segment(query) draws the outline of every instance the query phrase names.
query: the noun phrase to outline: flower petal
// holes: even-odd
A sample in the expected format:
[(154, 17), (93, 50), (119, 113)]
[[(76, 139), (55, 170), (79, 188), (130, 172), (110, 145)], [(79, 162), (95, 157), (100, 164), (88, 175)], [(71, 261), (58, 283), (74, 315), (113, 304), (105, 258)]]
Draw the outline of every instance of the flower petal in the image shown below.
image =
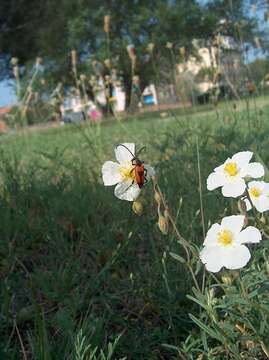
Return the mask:
[(269, 196), (269, 183), (263, 182), (262, 180), (263, 186), (263, 194)]
[(103, 181), (105, 186), (109, 186), (114, 185), (121, 181), (121, 175), (119, 171), (120, 165), (117, 163), (110, 161), (108, 161), (104, 163), (102, 167), (102, 175)]
[(223, 172), (226, 162), (228, 162), (232, 159), (228, 158), (225, 162), (225, 163), (215, 168), (214, 167), (214, 172), (223, 173)]
[(210, 174), (207, 179), (207, 188), (210, 192), (211, 191), (219, 187), (224, 185), (225, 181), (225, 179), (224, 175), (219, 173), (214, 172)]
[(224, 248), (224, 250), (222, 254), (222, 258), (223, 264), (226, 268), (232, 270), (239, 269), (245, 266), (249, 261), (251, 257), (251, 255), (247, 247), (243, 245), (238, 245), (236, 246)]
[(258, 178), (264, 176), (264, 172), (265, 173), (263, 165), (257, 162), (253, 162), (253, 163), (248, 164), (246, 170), (245, 168), (246, 174), (245, 176), (253, 177), (254, 178)]
[(222, 192), (223, 196), (228, 197), (233, 197), (235, 198), (242, 195), (244, 192), (246, 188), (246, 185), (244, 180), (242, 179), (237, 179), (239, 180), (233, 183), (229, 182), (230, 183), (225, 183), (223, 187), (222, 188)]
[(236, 162), (240, 168), (247, 166), (253, 155), (253, 153), (249, 151), (241, 151), (243, 152), (239, 152), (233, 155), (232, 160)]
[(127, 181), (123, 181), (125, 182), (119, 182), (116, 186), (114, 192), (115, 196), (120, 199), (122, 200), (133, 201), (139, 196), (141, 190), (137, 184)]
[(210, 228), (207, 233), (203, 244), (206, 246), (215, 246), (217, 242), (218, 231), (219, 232), (221, 228), (221, 226), (219, 224), (215, 223)]
[(260, 195), (256, 201), (252, 200), (255, 207), (259, 212), (264, 212), (269, 210), (269, 197), (264, 195)]
[(259, 243), (262, 239), (262, 237), (260, 231), (256, 228), (252, 226), (248, 226), (247, 228), (240, 232), (240, 233), (236, 238), (236, 242), (239, 242), (240, 244), (251, 243)]
[(144, 164), (144, 167), (147, 171), (147, 177), (148, 181), (151, 177), (155, 176), (156, 172), (155, 172), (154, 168), (147, 164)]
[(200, 253), (200, 258), (203, 264), (205, 264), (206, 269), (211, 272), (216, 272), (220, 271), (223, 266), (223, 265), (221, 257), (221, 250), (222, 250), (219, 246), (211, 247), (206, 247), (208, 246), (204, 247)]
[(123, 144), (118, 144), (115, 149), (115, 154), (117, 161), (121, 164), (123, 164), (130, 161), (134, 158), (135, 154), (135, 144), (133, 143), (121, 143)]
[(243, 215), (231, 215), (233, 216), (228, 216), (223, 218), (221, 222), (221, 228), (230, 230), (232, 233), (236, 234), (240, 232), (244, 224), (245, 216)]
[(247, 199), (242, 200), (245, 202), (246, 206), (246, 210), (248, 211), (252, 209), (252, 206), (249, 200), (250, 199), (245, 198)]

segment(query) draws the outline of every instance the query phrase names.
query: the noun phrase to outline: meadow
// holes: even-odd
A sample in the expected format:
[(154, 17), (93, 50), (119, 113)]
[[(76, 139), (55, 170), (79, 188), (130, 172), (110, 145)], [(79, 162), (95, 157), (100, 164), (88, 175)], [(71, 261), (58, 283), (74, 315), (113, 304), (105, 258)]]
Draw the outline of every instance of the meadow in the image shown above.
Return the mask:
[[(1, 284), (0, 359), (76, 360), (103, 359), (264, 359), (269, 358), (268, 327), (269, 306), (268, 295), (268, 239), (257, 245), (255, 254), (246, 268), (238, 271), (222, 271), (213, 277), (205, 271), (200, 261), (192, 263), (198, 282), (207, 280), (204, 292), (198, 292), (183, 259), (184, 251), (171, 224), (167, 235), (162, 234), (157, 225), (158, 217), (152, 182), (145, 186), (142, 193), (143, 213), (140, 217), (133, 212), (131, 203), (115, 198), (112, 188), (103, 186), (101, 174), (102, 163), (107, 160), (114, 160), (114, 145), (124, 142), (134, 142), (138, 147), (147, 146), (141, 156), (145, 162), (154, 166), (159, 185), (163, 192), (180, 233), (195, 249), (201, 249), (205, 231), (223, 216), (238, 213), (237, 204), (228, 198), (223, 198), (218, 191), (210, 192), (206, 189), (206, 179), (213, 168), (238, 151), (251, 149), (258, 161), (268, 164), (269, 106), (265, 98), (256, 98), (243, 102), (230, 102), (211, 109), (201, 107), (188, 112), (169, 112), (165, 118), (158, 113), (79, 127), (71, 125), (34, 133), (22, 132), (3, 135), (0, 140), (0, 174), (1, 178), (0, 203), (0, 268)], [(266, 216), (262, 220), (266, 229)]]

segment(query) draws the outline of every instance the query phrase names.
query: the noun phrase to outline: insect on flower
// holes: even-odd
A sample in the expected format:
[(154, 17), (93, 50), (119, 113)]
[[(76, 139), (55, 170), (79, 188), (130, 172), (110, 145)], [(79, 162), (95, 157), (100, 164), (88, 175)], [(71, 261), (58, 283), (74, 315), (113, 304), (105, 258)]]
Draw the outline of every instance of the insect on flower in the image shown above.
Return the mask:
[(142, 153), (140, 152), (146, 148), (144, 147), (142, 147), (135, 156), (124, 144), (120, 144), (116, 146), (116, 148), (120, 146), (124, 147), (127, 151), (128, 150), (133, 157), (131, 161), (131, 162), (134, 167), (130, 170), (130, 175), (133, 171), (134, 172), (135, 178), (132, 183), (133, 186), (135, 180), (136, 182), (140, 189), (141, 189), (144, 184), (148, 182), (148, 179), (146, 178), (147, 174), (147, 170), (143, 164), (143, 160), (142, 162), (138, 157), (139, 153)]
[(135, 152), (135, 144), (131, 143), (121, 143), (115, 147), (115, 155), (118, 162), (106, 161), (102, 168), (102, 174), (104, 185), (109, 186), (116, 185), (114, 192), (115, 196), (123, 200), (132, 201), (136, 200), (140, 193), (141, 189), (144, 185), (155, 173), (154, 169), (150, 166), (143, 163), (139, 158), (139, 153), (145, 148), (141, 148), (138, 152)]

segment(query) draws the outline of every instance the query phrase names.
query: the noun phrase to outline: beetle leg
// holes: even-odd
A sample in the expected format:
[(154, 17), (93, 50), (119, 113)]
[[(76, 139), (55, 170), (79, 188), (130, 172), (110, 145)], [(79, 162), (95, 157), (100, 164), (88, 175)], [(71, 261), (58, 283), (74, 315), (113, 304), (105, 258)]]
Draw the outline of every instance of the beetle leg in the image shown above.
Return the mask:
[(135, 181), (133, 180), (131, 184), (127, 187), (128, 188), (123, 191), (125, 192), (130, 189), (130, 187), (134, 185)]

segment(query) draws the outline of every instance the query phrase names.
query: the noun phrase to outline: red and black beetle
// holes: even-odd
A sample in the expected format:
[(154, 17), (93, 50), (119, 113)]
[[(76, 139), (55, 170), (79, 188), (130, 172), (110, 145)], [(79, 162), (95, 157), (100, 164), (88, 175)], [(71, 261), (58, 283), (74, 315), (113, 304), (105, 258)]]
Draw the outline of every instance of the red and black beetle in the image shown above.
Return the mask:
[[(131, 161), (132, 165), (134, 166), (131, 172), (135, 171), (135, 180), (140, 189), (141, 188), (142, 188), (144, 184), (148, 182), (147, 177), (146, 179), (147, 174), (147, 170), (144, 166), (142, 161), (138, 158), (138, 154), (143, 150), (146, 148), (144, 147), (143, 147), (139, 150), (137, 154), (133, 154), (128, 147), (123, 144), (118, 144), (116, 147), (116, 148), (120, 146), (124, 147), (125, 149), (129, 151), (129, 152), (132, 156), (133, 157)], [(134, 184), (134, 180), (131, 185), (129, 186), (131, 186)]]

